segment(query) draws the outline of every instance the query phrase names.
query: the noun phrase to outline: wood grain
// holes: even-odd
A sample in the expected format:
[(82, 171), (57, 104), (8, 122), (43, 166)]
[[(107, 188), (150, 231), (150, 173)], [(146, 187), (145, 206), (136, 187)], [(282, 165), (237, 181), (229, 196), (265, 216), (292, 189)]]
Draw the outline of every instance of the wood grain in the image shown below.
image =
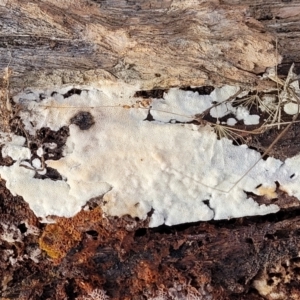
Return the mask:
[(119, 80), (140, 85), (142, 89), (161, 88), (175, 86), (192, 86), (230, 84), (239, 84), (243, 86), (255, 86), (258, 82), (256, 74), (263, 72), (265, 68), (276, 64), (275, 37), (264, 29), (263, 25), (247, 14), (247, 7), (222, 4), (222, 1), (165, 0), (161, 1), (121, 1), (47, 0), (43, 1), (7, 0), (0, 7), (0, 68), (6, 67), (11, 59), (10, 66), (14, 72), (12, 79), (13, 86), (47, 86), (68, 83), (86, 84), (103, 80), (114, 81)]

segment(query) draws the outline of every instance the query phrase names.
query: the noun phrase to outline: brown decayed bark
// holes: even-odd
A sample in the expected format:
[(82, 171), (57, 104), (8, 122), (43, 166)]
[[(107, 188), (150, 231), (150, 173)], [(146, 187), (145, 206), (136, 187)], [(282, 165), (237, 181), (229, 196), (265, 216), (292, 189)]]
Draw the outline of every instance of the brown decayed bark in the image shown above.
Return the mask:
[[(46, 240), (47, 234), (54, 238), (48, 228), (38, 223), (27, 207), (23, 205), (21, 199), (12, 197), (2, 185), (1, 194), (6, 199), (1, 208), (2, 222), (16, 226), (20, 231), (21, 238), (11, 243), (3, 242), (1, 260), (2, 294), (4, 298), (13, 299), (74, 299), (97, 288), (105, 290), (111, 299), (146, 299), (145, 296), (155, 295), (160, 291), (185, 294), (190, 290), (195, 289), (213, 297), (212, 299), (261, 299), (257, 290), (269, 300), (271, 292), (283, 293), (283, 295), (298, 295), (299, 243), (300, 230), (299, 209), (287, 210), (269, 216), (245, 218), (227, 221), (202, 222), (177, 226), (172, 228), (164, 226), (156, 229), (146, 229), (147, 224), (127, 217), (120, 219), (112, 219), (93, 218), (93, 222), (87, 222), (86, 217), (90, 215), (99, 215), (99, 210), (92, 201), (88, 209), (69, 220), (58, 220), (57, 226), (63, 225), (68, 233), (69, 224), (76, 224), (76, 230), (81, 236), (80, 241), (72, 245), (71, 234), (62, 239), (59, 234), (52, 245), (56, 248), (58, 243), (66, 247), (73, 246), (58, 260), (50, 260), (45, 251), (38, 258), (38, 264), (29, 258), (30, 252), (37, 246), (38, 236), (25, 233), (29, 230), (23, 224), (25, 219), (41, 229), (42, 235), (40, 239)], [(23, 207), (16, 218), (14, 210)], [(7, 210), (9, 200), (12, 208)], [(175, 289), (180, 285), (181, 291)], [(14, 264), (9, 256), (15, 259)], [(12, 253), (7, 252), (11, 249)]]

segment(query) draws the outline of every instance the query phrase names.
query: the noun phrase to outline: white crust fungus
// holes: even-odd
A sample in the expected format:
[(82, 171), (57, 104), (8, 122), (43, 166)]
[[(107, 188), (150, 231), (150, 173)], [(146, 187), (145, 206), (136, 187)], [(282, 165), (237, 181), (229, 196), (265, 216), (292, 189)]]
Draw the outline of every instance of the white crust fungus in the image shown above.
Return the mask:
[[(107, 215), (122, 216), (127, 214), (144, 220), (153, 208), (149, 226), (154, 227), (163, 224), (172, 225), (203, 220), (222, 219), (254, 215), (260, 215), (277, 212), (279, 208), (275, 205), (260, 205), (246, 195), (245, 191), (260, 194), (256, 187), (262, 184), (265, 188), (274, 190), (276, 180), (291, 195), (300, 196), (298, 171), (300, 162), (300, 157), (296, 156), (285, 163), (271, 157), (266, 160), (260, 160), (250, 172), (247, 171), (261, 158), (259, 153), (244, 146), (234, 146), (230, 140), (224, 138), (219, 140), (209, 127), (180, 123), (193, 120), (192, 115), (199, 114), (210, 107), (213, 103), (223, 101), (237, 92), (235, 87), (224, 87), (213, 91), (211, 95), (200, 95), (194, 92), (172, 89), (161, 99), (155, 99), (148, 105), (136, 104), (143, 99), (133, 98), (136, 87), (121, 85), (97, 88), (79, 87), (82, 93), (63, 97), (72, 87), (46, 91), (33, 91), (18, 95), (13, 99), (24, 107), (19, 114), (28, 132), (33, 136), (38, 128), (47, 127), (56, 130), (63, 126), (69, 126), (70, 133), (63, 152), (64, 156), (58, 160), (49, 160), (45, 162), (46, 166), (56, 169), (62, 176), (63, 180), (35, 179), (35, 170), (26, 168), (20, 164), (21, 159), (30, 159), (30, 152), (25, 143), (24, 138), (14, 136), (11, 142), (6, 144), (2, 151), (2, 156), (11, 156), (16, 162), (10, 167), (0, 167), (1, 177), (6, 180), (7, 187), (13, 194), (22, 196), (37, 216), (44, 218), (49, 215), (71, 217), (78, 213), (89, 199), (103, 195), (102, 208)], [(80, 111), (90, 112), (95, 123), (87, 130), (81, 130), (76, 124), (70, 124), (70, 119)], [(249, 113), (244, 111), (242, 115), (238, 111), (237, 118), (244, 119), (245, 124), (257, 122), (257, 117), (251, 117), (249, 123)], [(228, 103), (225, 108), (220, 106), (218, 117), (227, 114), (227, 110), (237, 113)], [(36, 168), (41, 167), (40, 159), (35, 159), (32, 164)], [(38, 101), (40, 92), (47, 96), (45, 100)], [(149, 112), (154, 120), (146, 120)], [(43, 156), (43, 151), (39, 150), (38, 155)], [(230, 121), (231, 127), (235, 123)]]

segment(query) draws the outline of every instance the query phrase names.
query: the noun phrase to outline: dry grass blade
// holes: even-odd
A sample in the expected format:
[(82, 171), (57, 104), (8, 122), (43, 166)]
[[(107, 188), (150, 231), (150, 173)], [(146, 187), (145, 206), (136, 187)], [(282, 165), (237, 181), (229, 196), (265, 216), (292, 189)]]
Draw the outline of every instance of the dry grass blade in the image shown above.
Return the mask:
[(236, 98), (233, 102), (233, 105), (241, 105), (245, 107), (246, 107), (250, 112), (253, 107), (255, 107), (256, 111), (262, 110), (260, 111), (265, 112), (269, 115), (268, 121), (270, 118), (270, 117), (274, 116), (274, 107), (271, 105), (267, 105), (261, 98), (258, 94), (257, 92), (255, 95), (251, 95), (245, 98), (237, 99)]
[[(289, 91), (293, 98), (293, 102), (297, 102), (297, 111), (294, 115), (291, 122), (288, 123), (288, 124), (268, 147), (262, 155), (261, 157), (247, 172), (236, 182), (234, 184), (227, 192), (229, 193), (238, 183), (242, 181), (242, 180), (259, 162), (262, 159), (267, 155), (273, 147), (285, 134), (289, 129), (297, 120), (299, 116), (300, 110), (300, 100), (294, 89), (291, 85), (294, 73), (293, 74), (293, 69), (294, 65), (292, 65), (289, 71), (286, 81), (282, 81), (281, 79), (275, 78), (283, 87), (283, 91)], [(281, 115), (281, 109), (282, 99), (279, 99), (277, 114), (278, 116)], [(281, 124), (279, 119), (279, 124)], [(272, 123), (274, 126), (273, 122)]]
[[(233, 130), (230, 127), (221, 125), (222, 124), (211, 124), (211, 125), (214, 129), (214, 130), (217, 135), (219, 139), (226, 138), (231, 140), (234, 141), (235, 144), (245, 143), (246, 142), (241, 134), (238, 134), (237, 131)], [(241, 131), (241, 133), (243, 132), (248, 133), (245, 131)]]
[[(285, 105), (290, 102), (294, 102), (297, 106), (299, 105), (293, 84), (295, 83), (295, 79), (297, 76), (293, 73), (294, 65), (293, 63), (290, 68), (287, 76), (285, 80), (283, 80), (277, 76), (277, 73), (274, 74), (272, 73), (268, 75), (268, 78), (274, 81), (277, 85), (278, 101), (277, 105), (276, 110), (272, 119), (271, 124), (272, 124), (276, 123), (281, 124), (282, 120), (281, 121), (282, 110), (284, 106)], [(278, 125), (278, 129), (280, 129), (280, 125)]]

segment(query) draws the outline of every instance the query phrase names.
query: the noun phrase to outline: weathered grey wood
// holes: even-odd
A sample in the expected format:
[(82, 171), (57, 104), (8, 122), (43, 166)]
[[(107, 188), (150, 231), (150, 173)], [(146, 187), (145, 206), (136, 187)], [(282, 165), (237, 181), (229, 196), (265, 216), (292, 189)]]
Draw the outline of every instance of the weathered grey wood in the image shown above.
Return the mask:
[(293, 62), (295, 65), (295, 72), (299, 74), (300, 72), (300, 1), (298, 0), (223, 0), (221, 3), (231, 5), (249, 5), (249, 14), (264, 25), (268, 31), (276, 35), (278, 42), (278, 52), (282, 55), (283, 59), (282, 63), (279, 65), (278, 69), (279, 73), (287, 74), (288, 70)]
[(65, 83), (88, 83), (101, 80), (121, 80), (132, 83), (138, 83), (145, 89), (174, 86), (237, 83), (244, 86), (259, 84), (256, 75), (276, 63), (275, 38), (265, 30), (259, 22), (248, 16), (244, 7), (223, 5), (221, 1), (216, 0), (206, 1), (180, 0), (122, 1), (47, 0), (43, 1), (11, 0), (2, 0), (0, 8), (0, 67), (5, 68), (9, 62), (14, 72), (12, 80), (13, 85), (18, 87), (31, 85), (40, 86)]

